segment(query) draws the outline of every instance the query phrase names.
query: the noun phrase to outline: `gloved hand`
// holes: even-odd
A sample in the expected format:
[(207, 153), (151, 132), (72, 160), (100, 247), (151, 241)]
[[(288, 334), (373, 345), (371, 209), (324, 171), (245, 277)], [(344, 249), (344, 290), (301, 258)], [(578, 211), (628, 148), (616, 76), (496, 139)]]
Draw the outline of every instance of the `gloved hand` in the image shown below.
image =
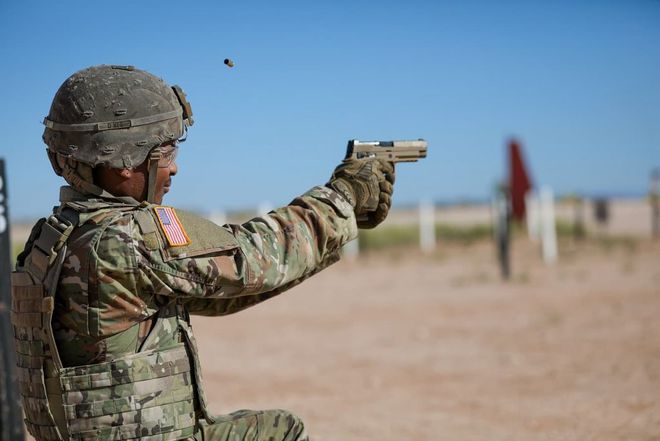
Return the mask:
[(326, 185), (343, 195), (354, 208), (358, 227), (368, 229), (373, 228), (379, 224), (386, 218), (391, 206), (391, 200), (395, 178), (395, 172), (394, 163), (387, 161), (372, 159), (365, 160), (344, 160), (334, 171), (330, 180)]

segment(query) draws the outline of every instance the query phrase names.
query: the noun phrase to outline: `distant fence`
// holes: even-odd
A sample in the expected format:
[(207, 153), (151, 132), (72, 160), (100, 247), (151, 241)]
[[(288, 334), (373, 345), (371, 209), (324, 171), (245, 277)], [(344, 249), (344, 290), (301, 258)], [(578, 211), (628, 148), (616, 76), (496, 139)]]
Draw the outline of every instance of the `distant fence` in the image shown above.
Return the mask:
[[(375, 230), (361, 230), (362, 250), (380, 249), (390, 246), (400, 246), (417, 247), (427, 253), (433, 250), (432, 243), (440, 246), (444, 243), (472, 243), (475, 239), (488, 238), (491, 233), (492, 214), (490, 203), (471, 204), (435, 205), (427, 201), (415, 206), (410, 206), (406, 208), (394, 207), (385, 222)], [(637, 199), (611, 199), (608, 203), (609, 217), (606, 224), (599, 223), (595, 218), (593, 201), (584, 199), (582, 210), (583, 219), (581, 228), (588, 234), (595, 234), (609, 236), (622, 236), (641, 239), (651, 238), (652, 206), (646, 198)], [(259, 208), (236, 211), (212, 210), (205, 216), (217, 224), (232, 223), (241, 223), (272, 208), (272, 204), (262, 203)], [(574, 221), (576, 217), (576, 207), (573, 200), (557, 199), (554, 208), (559, 236), (565, 235), (574, 229)], [(27, 238), (31, 225), (30, 221), (12, 225), (12, 239), (14, 255)], [(346, 250), (349, 255), (357, 255), (358, 249), (357, 244), (352, 244), (353, 250)]]

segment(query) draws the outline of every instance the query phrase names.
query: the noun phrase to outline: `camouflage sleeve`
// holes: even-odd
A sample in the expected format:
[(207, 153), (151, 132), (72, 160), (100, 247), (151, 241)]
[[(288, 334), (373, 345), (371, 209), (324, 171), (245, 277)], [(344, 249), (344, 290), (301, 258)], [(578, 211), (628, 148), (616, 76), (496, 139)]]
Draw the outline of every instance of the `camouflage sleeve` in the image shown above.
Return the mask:
[[(357, 236), (357, 227), (352, 207), (333, 190), (323, 187), (315, 187), (286, 206), (242, 224), (225, 226), (223, 234), (229, 233), (231, 243), (195, 245), (195, 238), (186, 252), (173, 255), (173, 249), (168, 250), (163, 234), (157, 235), (158, 240), (149, 239), (151, 232), (139, 231), (136, 246), (141, 276), (142, 290), (159, 295), (183, 297), (191, 314), (220, 315), (238, 311), (267, 299), (299, 283), (337, 260), (341, 246)], [(197, 242), (204, 242), (203, 238), (213, 234), (205, 232)]]

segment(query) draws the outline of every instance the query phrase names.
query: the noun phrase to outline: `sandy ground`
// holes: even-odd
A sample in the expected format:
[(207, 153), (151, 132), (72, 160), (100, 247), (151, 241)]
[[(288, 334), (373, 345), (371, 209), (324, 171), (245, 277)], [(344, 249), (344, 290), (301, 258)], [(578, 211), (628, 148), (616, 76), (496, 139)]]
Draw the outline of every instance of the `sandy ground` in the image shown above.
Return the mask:
[(432, 257), (404, 253), (367, 257), (352, 263), (343, 261), (280, 297), (241, 313), (223, 318), (194, 318), (212, 411), (220, 413), (242, 408), (288, 408), (303, 417), (314, 440), (614, 440), (660, 440), (660, 243), (607, 248), (597, 245), (563, 248), (562, 260), (554, 266), (542, 265), (535, 249), (522, 240), (514, 248), (514, 279), (509, 283), (500, 282), (490, 244), (442, 250)]

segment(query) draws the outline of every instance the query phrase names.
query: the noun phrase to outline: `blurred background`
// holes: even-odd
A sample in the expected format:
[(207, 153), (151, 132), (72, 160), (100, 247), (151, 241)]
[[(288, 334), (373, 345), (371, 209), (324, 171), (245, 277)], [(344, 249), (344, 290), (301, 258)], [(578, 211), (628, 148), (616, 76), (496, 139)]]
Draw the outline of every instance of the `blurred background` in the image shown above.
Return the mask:
[(543, 2), (361, 1), (325, 2), (180, 2), (158, 1), (100, 3), (77, 1), (0, 2), (0, 82), (4, 85), (0, 121), (0, 156), (5, 162), (6, 211), (0, 213), (0, 227), (9, 219), (13, 257), (20, 250), (35, 219), (48, 214), (64, 181), (52, 172), (41, 137), (42, 121), (60, 84), (75, 71), (96, 64), (135, 65), (184, 88), (193, 107), (195, 122), (177, 160), (179, 171), (164, 203), (197, 212), (217, 222), (242, 222), (285, 204), (314, 185), (323, 184), (344, 154), (347, 140), (427, 139), (430, 151), (426, 160), (398, 166), (393, 210), (386, 222), (347, 247), (345, 260), (280, 297), (238, 315), (219, 319), (195, 318), (212, 408), (219, 413), (239, 408), (288, 407), (304, 417), (315, 439), (596, 439), (659, 439), (660, 431), (660, 123), (660, 1)]

